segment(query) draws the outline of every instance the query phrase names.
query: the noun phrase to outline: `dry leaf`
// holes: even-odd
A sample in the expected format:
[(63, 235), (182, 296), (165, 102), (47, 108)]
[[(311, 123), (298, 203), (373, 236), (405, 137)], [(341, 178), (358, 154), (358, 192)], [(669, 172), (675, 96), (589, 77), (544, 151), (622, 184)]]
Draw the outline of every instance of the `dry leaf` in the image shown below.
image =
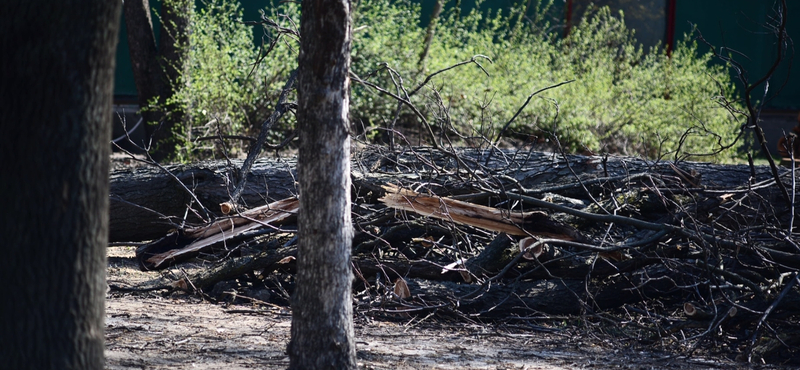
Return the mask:
[(185, 279), (181, 279), (173, 283), (173, 286), (178, 289), (184, 291), (189, 291), (189, 286), (186, 280)]
[(394, 283), (394, 288), (393, 290), (395, 295), (402, 299), (407, 299), (411, 297), (411, 294), (408, 286), (406, 282), (403, 278), (397, 278)]
[(466, 283), (471, 283), (472, 281), (472, 277), (468, 270), (463, 269), (459, 271), (462, 278)]
[(433, 246), (434, 244), (434, 238), (431, 236), (425, 236), (420, 242), (420, 243), (422, 247), (429, 248)]
[(296, 258), (293, 256), (289, 256), (285, 257), (276, 263), (279, 264), (286, 264), (291, 262), (295, 260)]
[(619, 262), (627, 259), (625, 255), (621, 251), (617, 250), (618, 251), (603, 252), (599, 252), (598, 255), (602, 258), (606, 260), (614, 261)]

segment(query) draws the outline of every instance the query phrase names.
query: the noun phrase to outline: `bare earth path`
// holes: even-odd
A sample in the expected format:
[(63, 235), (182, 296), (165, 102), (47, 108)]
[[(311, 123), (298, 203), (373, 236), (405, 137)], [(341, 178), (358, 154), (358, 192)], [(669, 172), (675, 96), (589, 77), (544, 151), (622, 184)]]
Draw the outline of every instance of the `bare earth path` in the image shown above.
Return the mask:
[[(722, 359), (690, 358), (632, 348), (625, 344), (588, 336), (571, 329), (549, 329), (553, 332), (522, 331), (485, 325), (470, 325), (435, 322), (431, 320), (379, 321), (360, 315), (356, 320), (357, 355), (360, 368), (373, 369), (612, 369), (745, 369), (753, 366)], [(288, 342), (291, 318), (287, 308), (247, 305), (223, 305), (209, 303), (195, 297), (181, 294), (164, 296), (158, 292), (126, 293), (112, 291), (107, 295), (106, 312), (106, 369), (281, 369), (289, 366), (285, 350)], [(128, 285), (158, 277), (159, 273), (138, 271), (134, 262), (132, 248), (109, 248), (108, 282), (114, 285)]]

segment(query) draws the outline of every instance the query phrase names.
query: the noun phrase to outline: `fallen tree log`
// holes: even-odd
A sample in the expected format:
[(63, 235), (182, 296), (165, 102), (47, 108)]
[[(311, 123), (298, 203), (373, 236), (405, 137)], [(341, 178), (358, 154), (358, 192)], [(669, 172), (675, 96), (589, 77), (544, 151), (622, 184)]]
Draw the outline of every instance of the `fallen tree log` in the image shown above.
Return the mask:
[[(121, 242), (150, 240), (162, 237), (171, 230), (182, 224), (202, 223), (201, 218), (196, 215), (198, 205), (193, 203), (193, 199), (177, 181), (181, 182), (196, 195), (197, 199), (217, 216), (222, 216), (219, 205), (228, 201), (236, 179), (237, 171), (225, 161), (199, 163), (190, 165), (173, 165), (163, 166), (172, 176), (157, 166), (142, 165), (112, 171), (110, 177), (110, 242)], [(295, 159), (276, 160), (271, 159), (257, 161), (248, 177), (248, 180), (241, 197), (242, 203), (251, 208), (267, 204), (270, 200), (287, 198), (295, 194), (294, 177), (296, 163)], [(241, 160), (233, 163), (240, 166)]]
[[(458, 308), (460, 312), (489, 319), (504, 319), (523, 312), (530, 314), (542, 313), (557, 315), (574, 315), (615, 308), (651, 299), (666, 299), (681, 293), (675, 288), (681, 283), (690, 283), (683, 277), (669, 272), (661, 266), (650, 266), (641, 274), (614, 278), (606, 281), (601, 284), (589, 283), (582, 279), (548, 279), (512, 282), (504, 284), (474, 285), (453, 282), (416, 279), (407, 279), (412, 298), (419, 297), (424, 304), (418, 304), (415, 309), (422, 310), (439, 306), (451, 308)], [(648, 275), (669, 277), (664, 279), (646, 279)]]
[[(439, 184), (442, 195), (473, 193), (476, 185), (491, 183), (495, 189), (526, 189), (528, 195), (539, 195), (558, 192), (562, 196), (584, 198), (586, 191), (599, 195), (606, 189), (632, 184), (676, 191), (715, 192), (734, 188), (768, 186), (772, 180), (770, 171), (766, 166), (725, 165), (691, 162), (674, 163), (663, 161), (657, 162), (625, 157), (608, 157), (572, 155), (565, 157), (554, 153), (527, 151), (492, 151), (462, 150), (458, 153), (471, 168), (462, 168), (450, 157), (431, 149), (419, 148), (395, 153), (375, 151), (362, 151), (354, 156), (352, 164), (355, 194), (373, 202), (383, 195), (382, 186), (390, 183), (405, 184)], [(169, 231), (187, 223), (203, 223), (204, 211), (196, 202), (195, 198), (214, 216), (222, 216), (217, 205), (229, 201), (241, 161), (215, 161), (190, 165), (144, 166), (114, 170), (110, 176), (110, 242), (121, 242), (150, 240), (164, 236)], [(294, 171), (296, 167), (295, 158), (279, 159), (262, 158), (254, 162), (240, 201), (247, 208), (261, 206), (273, 200), (286, 198), (296, 194)], [(195, 196), (190, 196), (185, 188), (191, 190)]]
[[(659, 340), (665, 336), (701, 338), (723, 331), (727, 337), (752, 342), (758, 337), (771, 335), (761, 328), (778, 323), (782, 333), (797, 329), (798, 304), (797, 272), (800, 250), (789, 205), (784, 201), (769, 170), (764, 167), (722, 166), (699, 163), (649, 162), (635, 159), (570, 156), (566, 158), (547, 153), (461, 151), (459, 160), (424, 148), (399, 153), (359, 152), (353, 159), (353, 217), (355, 228), (352, 263), (356, 279), (355, 300), (358, 312), (395, 315), (443, 313), (455, 317), (500, 320), (570, 314), (607, 319), (617, 314), (621, 322), (636, 322), (643, 339)], [(285, 300), (292, 294), (296, 249), (290, 223), (274, 234), (248, 234), (276, 220), (250, 221), (261, 213), (220, 217), (215, 205), (229, 201), (231, 165), (221, 164), (211, 171), (208, 163), (198, 172), (186, 167), (158, 169), (164, 186), (151, 188), (178, 194), (163, 199), (154, 191), (149, 207), (161, 207), (170, 202), (176, 211), (168, 214), (177, 230), (159, 243), (180, 249), (140, 254), (144, 267), (159, 268), (205, 249), (203, 267), (195, 274), (182, 274), (176, 281), (156, 280), (142, 289), (176, 289), (207, 294), (234, 291), (245, 294), (266, 290)], [(293, 167), (286, 162), (273, 177), (259, 166), (274, 163), (266, 159), (256, 163), (253, 182), (270, 191), (268, 198), (254, 189), (250, 199), (244, 198), (248, 207), (226, 203), (226, 208), (240, 211), (279, 194), (293, 195)], [(151, 212), (143, 223), (159, 221)], [(204, 223), (204, 228), (188, 227), (189, 222)], [(224, 248), (204, 249), (223, 241)], [(119, 202), (127, 205), (120, 194), (115, 194)], [(784, 179), (790, 171), (781, 169)]]

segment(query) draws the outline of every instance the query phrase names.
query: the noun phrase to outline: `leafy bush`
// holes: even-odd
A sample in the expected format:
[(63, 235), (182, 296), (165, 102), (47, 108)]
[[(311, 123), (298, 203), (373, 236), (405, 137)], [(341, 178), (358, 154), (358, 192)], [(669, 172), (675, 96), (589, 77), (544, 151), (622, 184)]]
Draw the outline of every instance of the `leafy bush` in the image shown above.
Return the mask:
[[(493, 63), (469, 64), (437, 75), (411, 99), (439, 133), (458, 131), (462, 137), (484, 136), (494, 140), (534, 91), (569, 80), (574, 82), (538, 93), (520, 112), (503, 136), (515, 140), (537, 136), (541, 141), (557, 138), (565, 149), (574, 153), (585, 150), (633, 155), (728, 161), (740, 156), (739, 123), (718, 103), (722, 99), (734, 101), (734, 88), (724, 68), (712, 65), (710, 54), (698, 55), (696, 46), (688, 37), (677, 44), (670, 58), (660, 49), (645, 51), (634, 42), (633, 31), (626, 29), (622, 15), (615, 16), (606, 8), (595, 9), (563, 39), (545, 19), (553, 0), (539, 2), (533, 17), (523, 18), (521, 7), (489, 15), (474, 11), (462, 15), (459, 9), (443, 13), (425, 62), (419, 63), (426, 31), (418, 25), (419, 7), (407, 1), (361, 0), (354, 6), (352, 72), (399, 95), (414, 88), (429, 74), (480, 54), (489, 57)], [(226, 0), (215, 0), (197, 16), (192, 36), (192, 63), (180, 98), (192, 112), (191, 124), (195, 135), (211, 135), (218, 127), (225, 134), (253, 132), (273, 104), (289, 72), (296, 67), (296, 42), (282, 43), (253, 69), (260, 52), (252, 46), (252, 31), (238, 21), (241, 12)], [(419, 121), (406, 106), (396, 113), (398, 102), (354, 81), (352, 89), (351, 116), (355, 128), (373, 138), (397, 116), (400, 128), (414, 127)], [(299, 9), (294, 3), (284, 3), (272, 14), (275, 20), (299, 19)], [(275, 17), (278, 11), (286, 17)]]
[[(294, 54), (297, 44), (291, 40), (284, 40), (271, 50), (269, 57), (258, 62), (264, 50), (254, 46), (253, 27), (246, 25), (242, 22), (242, 12), (237, 2), (230, 0), (211, 0), (197, 10), (192, 20), (188, 54), (188, 66), (183, 76), (178, 93), (171, 99), (181, 105), (187, 113), (185, 124), (190, 128), (183, 137), (185, 145), (179, 149), (178, 159), (183, 161), (210, 157), (221, 149), (214, 145), (215, 140), (197, 140), (203, 138), (249, 135), (256, 136), (263, 122), (269, 115), (286, 79), (296, 63)], [(235, 157), (247, 151), (249, 141), (234, 138), (226, 141), (225, 154)], [(284, 127), (293, 125), (291, 116), (286, 116)], [(268, 44), (270, 35), (265, 35), (265, 40)]]
[[(426, 96), (417, 97), (415, 103), (428, 107), (428, 114), (436, 115), (437, 94), (457, 127), (466, 134), (474, 132), (492, 138), (513, 117), (532, 92), (570, 79), (575, 82), (537, 94), (513, 122), (510, 130), (517, 136), (534, 135), (547, 139), (556, 137), (568, 151), (576, 152), (585, 150), (643, 156), (651, 158), (672, 154), (675, 158), (729, 161), (740, 155), (739, 124), (719, 103), (719, 99), (734, 100), (734, 88), (724, 68), (711, 64), (711, 54), (698, 55), (696, 45), (688, 38), (677, 43), (671, 58), (658, 48), (646, 54), (636, 43), (631, 30), (626, 29), (621, 14), (615, 18), (606, 7), (589, 14), (566, 38), (558, 38), (541, 19), (537, 29), (519, 26), (519, 8), (506, 15), (484, 16), (474, 11), (461, 19), (453, 12), (442, 21), (427, 64), (429, 73), (479, 54), (488, 55), (494, 63), (483, 65), (490, 76), (474, 66), (466, 66), (435, 77)], [(412, 41), (398, 41), (381, 50), (381, 39), (368, 40), (358, 34), (357, 44), (373, 44), (370, 49), (385, 53), (369, 56), (373, 61), (386, 61), (403, 76), (421, 79), (413, 59), (420, 47), (407, 52), (405, 45), (415, 45)], [(406, 26), (398, 19), (393, 22), (380, 22), (399, 28), (389, 33), (392, 37), (422, 40), (421, 34), (405, 34), (397, 25)], [(411, 60), (397, 60), (396, 55), (412, 56)], [(388, 108), (394, 103), (381, 96)], [(385, 111), (377, 117), (391, 117)], [(719, 152), (732, 144), (734, 149)], [(394, 45), (404, 45), (399, 51)]]

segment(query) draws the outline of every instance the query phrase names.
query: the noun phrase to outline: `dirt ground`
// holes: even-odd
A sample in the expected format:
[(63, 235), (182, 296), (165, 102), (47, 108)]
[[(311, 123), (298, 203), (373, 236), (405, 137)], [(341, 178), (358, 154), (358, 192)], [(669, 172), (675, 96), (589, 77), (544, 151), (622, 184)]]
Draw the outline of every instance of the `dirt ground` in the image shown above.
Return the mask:
[[(735, 362), (728, 358), (691, 357), (653, 351), (642, 345), (586, 335), (586, 330), (551, 327), (514, 327), (443, 322), (420, 318), (392, 321), (380, 320), (358, 313), (355, 320), (359, 368), (368, 369), (617, 369), (709, 369), (781, 368), (773, 366), (756, 366)], [(167, 295), (158, 291), (131, 293), (112, 288), (107, 295), (106, 310), (106, 369), (280, 369), (289, 366), (285, 349), (290, 337), (291, 316), (288, 307), (251, 304), (214, 304), (195, 296), (177, 293)], [(128, 287), (157, 277), (164, 272), (142, 272), (137, 268), (132, 247), (110, 247), (109, 251), (108, 282), (113, 287)], [(180, 274), (194, 266), (177, 267), (167, 273)]]

